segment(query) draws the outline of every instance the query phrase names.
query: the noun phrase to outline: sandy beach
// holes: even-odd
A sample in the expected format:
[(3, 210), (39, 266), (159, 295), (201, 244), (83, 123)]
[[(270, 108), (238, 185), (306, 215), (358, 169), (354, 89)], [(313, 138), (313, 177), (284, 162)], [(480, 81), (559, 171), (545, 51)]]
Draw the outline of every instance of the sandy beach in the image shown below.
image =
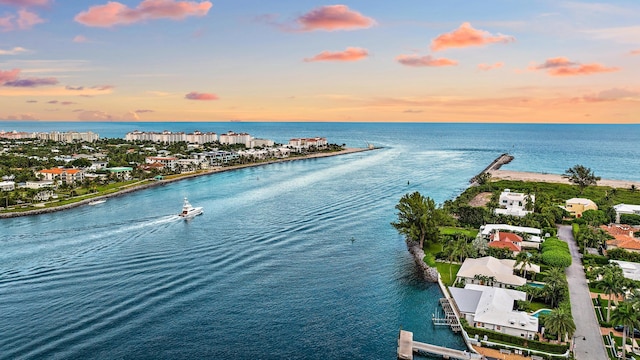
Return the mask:
[(228, 171), (283, 162), (304, 160), (342, 155), (373, 150), (376, 148), (346, 148), (336, 152), (316, 153), (304, 156), (298, 156), (268, 161), (223, 167), (218, 167), (205, 171), (201, 171), (193, 173), (186, 173), (179, 176), (161, 180), (143, 180), (138, 183), (121, 188), (116, 192), (103, 195), (90, 197), (68, 204), (52, 207), (23, 211), (0, 213), (0, 219), (48, 213), (59, 211), (85, 205), (92, 201), (119, 196), (132, 192), (152, 187), (165, 185), (176, 181)]
[[(562, 177), (562, 175), (558, 174), (539, 173), (502, 170), (490, 170), (489, 172), (494, 180), (514, 180), (519, 181), (542, 182), (571, 184), (567, 179)], [(602, 179), (596, 183), (599, 186), (608, 186), (614, 188), (629, 188), (633, 185), (640, 190), (640, 182), (621, 180)]]

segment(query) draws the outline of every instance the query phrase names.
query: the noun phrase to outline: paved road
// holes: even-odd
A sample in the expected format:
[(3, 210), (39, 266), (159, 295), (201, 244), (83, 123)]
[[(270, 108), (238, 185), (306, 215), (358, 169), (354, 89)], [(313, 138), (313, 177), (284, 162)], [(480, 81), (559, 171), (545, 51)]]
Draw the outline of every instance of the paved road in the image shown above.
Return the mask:
[(572, 264), (566, 271), (570, 294), (572, 314), (576, 325), (575, 340), (575, 355), (577, 360), (607, 359), (608, 357), (600, 331), (600, 329), (592, 303), (584, 271), (581, 262), (579, 249), (574, 240), (570, 226), (562, 225), (558, 227), (558, 234), (559, 238), (567, 242), (572, 256)]

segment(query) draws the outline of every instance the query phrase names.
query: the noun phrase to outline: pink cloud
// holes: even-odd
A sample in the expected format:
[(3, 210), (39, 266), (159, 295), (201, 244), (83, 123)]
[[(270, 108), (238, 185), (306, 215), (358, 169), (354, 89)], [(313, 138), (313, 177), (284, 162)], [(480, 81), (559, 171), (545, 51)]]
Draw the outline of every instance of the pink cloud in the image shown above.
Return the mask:
[(631, 51), (630, 52), (629, 54), (632, 55), (640, 55), (640, 49)]
[(567, 57), (557, 57), (548, 59), (542, 65), (534, 65), (529, 67), (530, 70), (547, 70), (547, 73), (552, 76), (569, 76), (590, 75), (599, 73), (603, 73), (619, 71), (619, 68), (615, 67), (607, 67), (598, 63), (582, 64), (570, 61)]
[(494, 43), (507, 43), (515, 41), (515, 37), (504, 35), (493, 35), (486, 31), (475, 29), (467, 22), (465, 22), (457, 29), (449, 33), (442, 34), (432, 40), (431, 47), (432, 51), (439, 51), (448, 48), (460, 48), (472, 46), (479, 46)]
[(332, 52), (328, 51), (324, 51), (318, 54), (311, 58), (305, 58), (304, 60), (305, 62), (328, 61), (339, 61), (344, 62), (361, 60), (365, 58), (369, 55), (367, 50), (362, 48), (349, 47), (344, 51)]
[(51, 78), (34, 78), (18, 79), (11, 81), (4, 82), (4, 86), (15, 87), (34, 87), (54, 85), (58, 84), (58, 80), (55, 78), (49, 77)]
[(83, 43), (88, 42), (88, 40), (85, 36), (81, 35), (78, 35), (73, 38), (73, 42), (78, 43)]
[(605, 90), (595, 94), (589, 94), (582, 97), (574, 100), (578, 101), (589, 102), (597, 102), (614, 101), (630, 99), (636, 99), (640, 98), (640, 92), (632, 90), (620, 88), (610, 88), (612, 89)]
[(148, 20), (168, 18), (174, 20), (180, 20), (190, 16), (205, 16), (213, 5), (210, 1), (203, 1), (199, 3), (192, 1), (158, 0), (143, 0), (135, 9), (131, 8), (119, 2), (111, 1), (104, 5), (98, 5), (90, 7), (87, 11), (82, 12), (76, 15), (74, 20), (84, 25), (94, 27), (109, 27), (117, 25), (127, 25)]
[(45, 6), (49, 4), (51, 0), (0, 0), (0, 4), (1, 4), (24, 7), (33, 6)]
[(497, 62), (493, 64), (486, 64), (482, 63), (477, 66), (479, 70), (486, 71), (492, 70), (500, 68), (504, 66), (504, 63), (502, 62)]
[(94, 89), (100, 91), (104, 91), (113, 89), (116, 86), (110, 85), (95, 85), (97, 86), (92, 86), (91, 89)]
[(406, 66), (419, 67), (433, 67), (450, 66), (454, 66), (458, 64), (457, 61), (445, 58), (435, 58), (429, 55), (424, 56), (412, 55), (400, 55), (396, 57), (396, 61)]
[(113, 116), (103, 111), (91, 110), (83, 110), (78, 113), (77, 118), (78, 120), (91, 121), (96, 121), (113, 120), (114, 118)]
[(18, 79), (18, 76), (20, 72), (20, 69), (11, 69), (13, 70), (4, 71), (0, 70), (0, 84), (5, 84), (3, 83), (14, 81)]
[(14, 15), (10, 15), (0, 18), (0, 28), (2, 28), (2, 31), (23, 30), (27, 30), (37, 24), (45, 22), (37, 14), (24, 9), (20, 9), (22, 10), (18, 10), (17, 17)]
[(299, 17), (297, 21), (303, 31), (326, 30), (326, 31), (345, 30), (368, 28), (375, 24), (375, 20), (369, 17), (367, 17), (356, 11), (351, 10), (345, 5), (330, 5), (317, 8)]
[(191, 93), (186, 94), (184, 98), (191, 100), (218, 100), (219, 98), (216, 94), (208, 93), (189, 92)]

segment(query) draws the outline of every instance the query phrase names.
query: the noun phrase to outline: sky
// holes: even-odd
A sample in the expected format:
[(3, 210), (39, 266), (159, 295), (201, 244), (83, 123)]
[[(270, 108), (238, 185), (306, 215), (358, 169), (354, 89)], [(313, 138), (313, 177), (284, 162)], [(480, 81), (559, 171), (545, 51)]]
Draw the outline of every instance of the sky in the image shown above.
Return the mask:
[(220, 0), (204, 1), (154, 0), (111, 1), (99, 0), (0, 0), (0, 120), (85, 121), (327, 121), (350, 122), (623, 123), (640, 124), (640, 1), (485, 0), (481, 1), (458, 0), (346, 1), (338, 3), (311, 1)]

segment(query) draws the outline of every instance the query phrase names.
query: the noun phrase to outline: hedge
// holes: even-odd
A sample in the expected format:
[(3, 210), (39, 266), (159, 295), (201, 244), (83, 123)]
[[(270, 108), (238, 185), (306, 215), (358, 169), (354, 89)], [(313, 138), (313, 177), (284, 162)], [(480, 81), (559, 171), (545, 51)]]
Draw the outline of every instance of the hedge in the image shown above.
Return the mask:
[(572, 259), (567, 243), (563, 241), (556, 238), (549, 238), (541, 244), (542, 252), (541, 259), (544, 264), (554, 267), (560, 267), (565, 268), (571, 265)]
[(522, 337), (510, 335), (498, 332), (480, 328), (465, 326), (464, 328), (471, 338), (472, 337), (477, 334), (481, 339), (485, 334), (490, 340), (494, 340), (511, 344), (524, 348), (556, 354), (564, 354), (568, 348), (568, 344), (555, 344), (526, 339)]

